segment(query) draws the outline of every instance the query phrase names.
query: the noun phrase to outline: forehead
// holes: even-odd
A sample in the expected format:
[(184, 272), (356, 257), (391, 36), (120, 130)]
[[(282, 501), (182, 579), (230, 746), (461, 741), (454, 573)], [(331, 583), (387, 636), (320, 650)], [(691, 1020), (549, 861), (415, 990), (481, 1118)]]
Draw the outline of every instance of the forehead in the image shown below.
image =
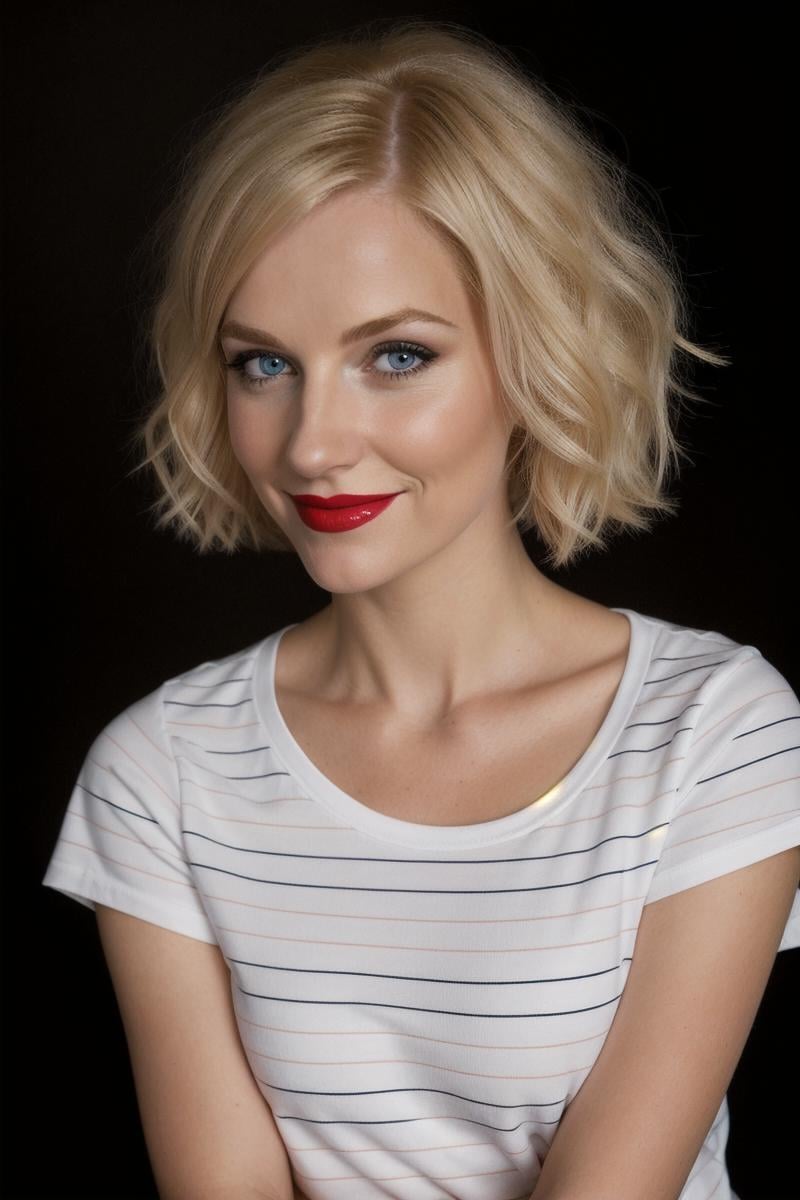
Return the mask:
[(382, 313), (410, 306), (435, 312), (462, 328), (473, 323), (474, 313), (449, 248), (403, 203), (392, 197), (361, 192), (347, 192), (331, 197), (282, 233), (259, 254), (232, 295), (227, 314), (243, 320), (271, 322), (300, 320), (341, 329)]

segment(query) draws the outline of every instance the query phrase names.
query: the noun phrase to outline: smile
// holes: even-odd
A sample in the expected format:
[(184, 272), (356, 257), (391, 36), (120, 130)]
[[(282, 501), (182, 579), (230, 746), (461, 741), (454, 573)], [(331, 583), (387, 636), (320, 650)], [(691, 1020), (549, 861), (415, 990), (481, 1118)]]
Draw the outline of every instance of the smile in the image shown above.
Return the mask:
[(296, 497), (292, 497), (300, 517), (307, 526), (319, 532), (333, 533), (355, 528), (372, 520), (382, 513), (401, 492), (374, 499), (366, 498), (357, 503), (328, 508), (305, 502)]

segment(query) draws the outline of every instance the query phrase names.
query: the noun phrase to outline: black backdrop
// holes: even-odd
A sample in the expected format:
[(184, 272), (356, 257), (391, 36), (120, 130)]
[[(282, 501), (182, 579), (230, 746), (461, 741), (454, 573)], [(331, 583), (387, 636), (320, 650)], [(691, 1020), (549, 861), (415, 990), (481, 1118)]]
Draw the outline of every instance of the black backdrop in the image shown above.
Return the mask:
[[(651, 10), (645, 27), (639, 9), (537, 5), (528, 21), (492, 6), (359, 4), (289, 5), (249, 2), (54, 2), (8, 7), (5, 19), (4, 417), (6, 609), (5, 804), (5, 1194), (11, 1197), (155, 1197), (120, 1020), (91, 913), (40, 884), (77, 771), (94, 736), (111, 717), (170, 675), (257, 640), (285, 623), (304, 619), (328, 599), (288, 555), (201, 556), (151, 527), (143, 511), (149, 496), (140, 478), (131, 479), (126, 443), (143, 402), (138, 325), (142, 291), (133, 258), (167, 197), (172, 168), (201, 117), (278, 48), (379, 15), (414, 15), (457, 20), (508, 46), (565, 97), (580, 104), (596, 134), (652, 188), (685, 265), (695, 309), (694, 337), (733, 355), (733, 367), (696, 369), (694, 385), (714, 403), (694, 408), (679, 430), (695, 461), (682, 467), (679, 515), (553, 577), (580, 594), (753, 643), (800, 689), (789, 572), (797, 508), (793, 415), (797, 397), (775, 334), (775, 293), (788, 234), (775, 214), (777, 164), (767, 134), (778, 107), (770, 89), (783, 68), (772, 63), (759, 91), (751, 80), (774, 34), (704, 19), (702, 6)], [(730, 1173), (741, 1200), (786, 1200), (798, 1168), (797, 1109), (775, 1095), (795, 1074), (799, 950), (780, 953), (731, 1088)], [(529, 552), (539, 562), (542, 547), (528, 535)]]

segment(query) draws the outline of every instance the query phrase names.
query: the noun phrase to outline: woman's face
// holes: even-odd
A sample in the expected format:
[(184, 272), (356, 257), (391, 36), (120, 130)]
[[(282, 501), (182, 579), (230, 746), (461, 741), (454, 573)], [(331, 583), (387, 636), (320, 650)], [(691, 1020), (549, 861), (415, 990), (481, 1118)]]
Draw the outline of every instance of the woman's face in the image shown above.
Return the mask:
[[(465, 539), (464, 550), (481, 546), (481, 532), (496, 542), (498, 525), (509, 517), (504, 467), (511, 426), (504, 420), (496, 396), (496, 381), (478, 314), (444, 246), (398, 200), (361, 191), (333, 196), (268, 247), (233, 293), (223, 320), (220, 340), (226, 363), (237, 360), (244, 373), (227, 369), (227, 410), (232, 449), (268, 513), (287, 535), (316, 584), (332, 593), (362, 592), (390, 582)], [(398, 494), (376, 518), (334, 532), (308, 526), (291, 496), (343, 494)], [(347, 331), (410, 308), (438, 315), (439, 322), (410, 316), (342, 340)]]

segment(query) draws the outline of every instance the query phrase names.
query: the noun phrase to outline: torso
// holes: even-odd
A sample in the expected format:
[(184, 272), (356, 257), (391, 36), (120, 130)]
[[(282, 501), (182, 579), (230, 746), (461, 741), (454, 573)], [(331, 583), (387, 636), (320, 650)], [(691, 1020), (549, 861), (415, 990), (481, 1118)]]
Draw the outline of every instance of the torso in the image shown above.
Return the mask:
[(630, 629), (627, 617), (583, 600), (593, 635), (587, 639), (583, 625), (580, 640), (563, 657), (571, 663), (569, 673), (510, 692), (475, 707), (447, 729), (431, 734), (400, 734), (370, 711), (369, 752), (365, 752), (365, 726), (363, 706), (324, 700), (302, 680), (313, 679), (311, 646), (302, 625), (284, 634), (275, 667), (275, 694), (284, 722), (307, 757), (340, 789), (374, 811), (409, 822), (442, 826), (480, 823), (507, 816), (546, 796), (585, 754), (611, 707), (627, 663)]

